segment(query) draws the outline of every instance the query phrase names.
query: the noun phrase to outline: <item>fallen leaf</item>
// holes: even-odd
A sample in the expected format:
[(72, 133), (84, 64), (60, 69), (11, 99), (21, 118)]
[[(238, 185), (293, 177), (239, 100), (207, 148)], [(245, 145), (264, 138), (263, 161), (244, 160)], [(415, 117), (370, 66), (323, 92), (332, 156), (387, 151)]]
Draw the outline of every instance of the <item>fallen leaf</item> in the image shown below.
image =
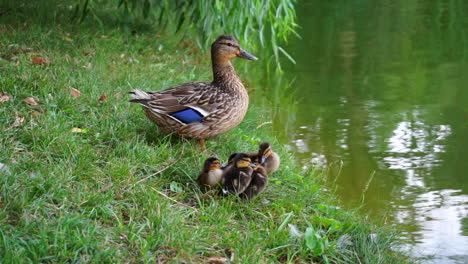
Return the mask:
[(32, 63), (37, 65), (41, 65), (49, 63), (43, 58), (41, 57), (35, 57), (33, 58), (32, 59)]
[(101, 187), (101, 191), (104, 192), (111, 188), (111, 186), (112, 188), (114, 184), (112, 183), (108, 183), (110, 184), (107, 184)]
[(0, 93), (0, 103), (2, 103), (10, 100), (10, 97), (5, 93)]
[(73, 97), (76, 98), (80, 97), (81, 93), (80, 91), (72, 87), (70, 87), (70, 91)]
[(9, 174), (10, 172), (9, 167), (7, 165), (0, 162), (0, 172), (2, 172), (6, 174)]
[(71, 129), (71, 132), (74, 133), (87, 133), (87, 129), (83, 129), (75, 127)]
[(224, 257), (211, 257), (207, 259), (207, 262), (211, 264), (223, 264), (228, 262), (228, 259)]
[(41, 111), (35, 110), (34, 109), (31, 113), (31, 116), (36, 117), (42, 115)]
[(104, 102), (102, 101), (107, 101), (107, 96), (104, 94), (103, 93), (99, 99), (99, 101)]
[(66, 36), (62, 37), (65, 38), (63, 39), (69, 42), (73, 42), (73, 39), (69, 38), (71, 37)]
[(23, 100), (22, 101), (30, 105), (35, 106), (39, 104), (34, 100), (34, 98), (32, 97), (28, 97)]
[(298, 237), (302, 235), (297, 226), (293, 224), (288, 224), (288, 225), (290, 229), (290, 237)]
[(13, 127), (17, 127), (21, 125), (25, 120), (25, 117), (16, 117), (16, 118), (12, 125)]

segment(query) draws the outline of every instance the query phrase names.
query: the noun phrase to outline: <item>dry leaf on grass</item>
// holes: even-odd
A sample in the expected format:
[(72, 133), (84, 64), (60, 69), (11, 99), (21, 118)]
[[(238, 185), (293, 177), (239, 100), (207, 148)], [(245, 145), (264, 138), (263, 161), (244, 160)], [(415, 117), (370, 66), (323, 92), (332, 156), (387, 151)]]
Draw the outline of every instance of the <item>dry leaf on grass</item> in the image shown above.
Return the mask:
[(38, 105), (38, 104), (33, 97), (28, 97), (23, 100), (22, 101), (30, 105), (34, 106)]
[(207, 263), (214, 264), (224, 264), (228, 262), (228, 259), (224, 257), (211, 257), (207, 259)]
[(41, 109), (39, 109), (31, 111), (31, 116), (36, 117), (42, 115), (41, 111), (39, 110)]
[(2, 103), (10, 100), (10, 97), (5, 93), (0, 92), (0, 103)]
[(87, 133), (87, 129), (83, 129), (75, 127), (71, 129), (71, 132), (74, 133)]
[(81, 93), (80, 91), (72, 87), (70, 87), (70, 91), (73, 97), (76, 98), (80, 97)]
[(41, 65), (48, 64), (51, 62), (46, 61), (44, 58), (40, 57), (36, 57), (32, 58), (32, 63), (36, 65)]
[(104, 102), (102, 101), (107, 101), (107, 96), (104, 94), (103, 93), (99, 99), (99, 101)]
[(16, 117), (16, 118), (12, 125), (13, 127), (17, 127), (21, 125), (25, 120), (25, 117)]
[(10, 172), (9, 167), (7, 165), (0, 162), (0, 172), (2, 172), (6, 174), (9, 174)]

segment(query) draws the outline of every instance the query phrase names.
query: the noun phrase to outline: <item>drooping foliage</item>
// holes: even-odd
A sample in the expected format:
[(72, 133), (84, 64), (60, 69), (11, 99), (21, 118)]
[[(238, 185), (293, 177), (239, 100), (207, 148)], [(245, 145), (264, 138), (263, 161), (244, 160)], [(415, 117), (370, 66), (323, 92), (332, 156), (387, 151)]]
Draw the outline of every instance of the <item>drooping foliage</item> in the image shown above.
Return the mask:
[[(280, 54), (284, 55), (289, 59), (294, 62), (293, 58), (281, 47), (281, 43), (285, 43), (291, 34), (298, 35), (295, 30), (296, 26), (295, 0), (233, 0), (227, 1), (217, 0), (121, 0), (116, 5), (121, 12), (121, 16), (128, 21), (139, 21), (152, 24), (168, 32), (183, 35), (189, 34), (196, 39), (199, 46), (205, 48), (220, 34), (231, 34), (236, 36), (244, 46), (253, 49), (270, 49), (278, 65)], [(112, 6), (112, 4), (105, 1), (91, 0), (81, 0), (75, 6), (74, 17), (82, 20), (91, 11), (94, 15), (96, 10), (104, 6)]]

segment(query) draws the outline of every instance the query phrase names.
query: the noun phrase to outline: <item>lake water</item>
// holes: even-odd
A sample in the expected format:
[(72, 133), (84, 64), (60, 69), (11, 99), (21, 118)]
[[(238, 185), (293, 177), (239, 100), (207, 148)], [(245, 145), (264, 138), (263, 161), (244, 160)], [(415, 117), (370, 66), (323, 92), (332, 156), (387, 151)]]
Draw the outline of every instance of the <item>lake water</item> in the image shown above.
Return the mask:
[(274, 125), (283, 143), (287, 145), (303, 167), (321, 167), (327, 171), (327, 184), (339, 197), (343, 206), (354, 208), (364, 199), (361, 211), (381, 224), (395, 226), (407, 246), (401, 249), (415, 256), (429, 257), (423, 263), (468, 263), (468, 5), (468, 1), (447, 0), (443, 1), (384, 1), (344, 1), (302, 1), (297, 8), (301, 39), (291, 39), (286, 48), (297, 61), (296, 65), (282, 63), (286, 73), (276, 83), (283, 91), (275, 91), (272, 99), (281, 109), (276, 111)]

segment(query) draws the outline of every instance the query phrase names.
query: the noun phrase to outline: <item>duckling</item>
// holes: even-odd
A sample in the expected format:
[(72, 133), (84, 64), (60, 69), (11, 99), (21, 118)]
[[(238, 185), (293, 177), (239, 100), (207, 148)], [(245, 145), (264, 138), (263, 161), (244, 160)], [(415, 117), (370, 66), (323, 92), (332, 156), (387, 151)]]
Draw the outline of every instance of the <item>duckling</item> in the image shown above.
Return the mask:
[(273, 173), (279, 168), (280, 164), (280, 158), (278, 154), (272, 151), (272, 147), (270, 143), (266, 142), (264, 142), (259, 145), (259, 149), (258, 153), (251, 153), (249, 154), (254, 162), (258, 163), (263, 166), (266, 170), (268, 174)]
[(234, 161), (235, 156), (239, 154), (239, 152), (235, 152), (233, 153), (229, 156), (228, 161), (227, 163), (222, 165), (221, 167), (224, 171), (226, 169), (233, 164), (233, 159)]
[(247, 111), (249, 103), (249, 96), (230, 61), (236, 57), (251, 60), (259, 60), (241, 48), (239, 42), (231, 35), (222, 35), (213, 42), (211, 50), (213, 82), (190, 82), (160, 91), (147, 92), (137, 89), (130, 92), (133, 98), (130, 102), (138, 103), (143, 106), (146, 116), (160, 127), (163, 132), (176, 134), (183, 137), (194, 138), (198, 139), (200, 143), (204, 148), (204, 140), (225, 133), (238, 125), (243, 119)]
[(222, 185), (224, 194), (238, 194), (244, 192), (251, 182), (251, 178), (253, 170), (251, 160), (248, 154), (244, 153), (239, 153), (232, 159), (232, 165), (228, 166), (224, 171), (221, 180)]
[(268, 177), (267, 172), (265, 168), (258, 164), (257, 164), (253, 171), (252, 175), (252, 179), (249, 185), (245, 190), (244, 192), (239, 195), (242, 200), (244, 200), (248, 201), (259, 194), (264, 190), (268, 183)]
[(220, 161), (216, 158), (215, 157), (211, 157), (205, 160), (203, 169), (198, 178), (198, 183), (200, 187), (201, 190), (205, 192), (215, 188), (215, 187), (219, 185), (223, 171), (221, 167)]

